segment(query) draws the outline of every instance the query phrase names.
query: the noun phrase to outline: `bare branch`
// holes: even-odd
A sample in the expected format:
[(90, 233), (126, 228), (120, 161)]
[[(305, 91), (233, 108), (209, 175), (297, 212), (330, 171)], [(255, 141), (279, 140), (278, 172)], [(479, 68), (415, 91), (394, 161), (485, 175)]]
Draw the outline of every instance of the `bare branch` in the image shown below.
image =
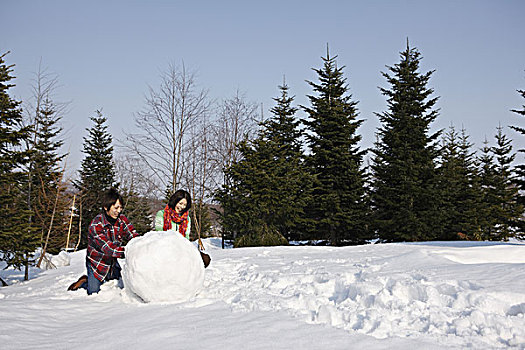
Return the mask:
[(128, 151), (142, 163), (150, 178), (155, 178), (154, 182), (158, 185), (157, 191), (163, 192), (168, 188), (173, 190), (182, 185), (188, 185), (183, 183), (184, 161), (188, 157), (184, 154), (187, 142), (191, 142), (192, 136), (188, 134), (190, 129), (209, 113), (210, 103), (207, 90), (197, 88), (195, 73), (187, 71), (184, 63), (180, 69), (171, 63), (167, 70), (161, 74), (161, 80), (158, 88), (149, 88), (149, 93), (145, 98), (145, 104), (144, 109), (134, 115), (136, 132), (126, 134), (126, 138), (119, 146)]

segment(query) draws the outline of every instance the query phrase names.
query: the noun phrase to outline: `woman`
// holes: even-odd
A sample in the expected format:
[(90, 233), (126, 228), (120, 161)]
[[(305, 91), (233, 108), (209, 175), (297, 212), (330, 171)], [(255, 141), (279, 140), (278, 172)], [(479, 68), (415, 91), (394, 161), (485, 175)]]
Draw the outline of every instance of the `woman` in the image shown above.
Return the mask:
[(155, 228), (158, 231), (165, 231), (172, 230), (177, 231), (189, 240), (190, 236), (191, 222), (189, 215), (189, 210), (191, 207), (191, 196), (186, 190), (177, 190), (170, 198), (165, 208), (156, 213)]

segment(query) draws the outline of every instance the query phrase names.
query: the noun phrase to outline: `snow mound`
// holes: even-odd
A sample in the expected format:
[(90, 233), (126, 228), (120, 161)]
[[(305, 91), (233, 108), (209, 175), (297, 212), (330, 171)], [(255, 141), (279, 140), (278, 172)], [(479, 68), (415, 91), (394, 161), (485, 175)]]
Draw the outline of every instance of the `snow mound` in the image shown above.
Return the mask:
[(436, 251), (436, 253), (440, 254), (444, 257), (455, 262), (463, 264), (473, 264), (496, 263), (517, 264), (521, 264), (525, 263), (525, 246), (521, 245), (500, 245), (496, 246), (485, 246), (462, 248), (451, 248), (449, 249)]
[[(48, 270), (66, 266), (70, 266), (71, 259), (68, 252), (62, 251), (57, 255), (53, 255), (45, 252), (45, 259), (42, 259), (40, 266), (40, 268), (44, 270)], [(41, 256), (41, 249), (38, 249), (35, 253), (35, 261), (38, 261)]]
[(68, 252), (64, 251), (61, 251), (58, 255), (54, 255), (51, 260), (53, 264), (57, 267), (60, 267), (69, 266), (71, 261), (71, 258)]
[(197, 248), (181, 235), (172, 231), (147, 232), (143, 237), (134, 238), (127, 244), (125, 253), (126, 257), (122, 273), (125, 288), (129, 290), (146, 302), (182, 302), (190, 299), (201, 289), (204, 281), (204, 266)]

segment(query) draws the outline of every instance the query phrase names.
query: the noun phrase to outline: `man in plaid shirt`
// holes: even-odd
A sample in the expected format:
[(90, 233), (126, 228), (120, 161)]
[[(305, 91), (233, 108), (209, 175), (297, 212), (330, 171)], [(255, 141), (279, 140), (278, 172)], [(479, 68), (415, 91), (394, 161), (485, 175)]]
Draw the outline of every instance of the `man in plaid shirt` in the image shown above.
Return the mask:
[(88, 232), (88, 243), (86, 259), (87, 275), (82, 276), (79, 280), (70, 286), (68, 290), (75, 290), (79, 288), (86, 288), (88, 294), (98, 293), (102, 284), (106, 281), (114, 279), (119, 279), (121, 276), (121, 269), (117, 260), (119, 258), (124, 258), (124, 252), (123, 239), (129, 239), (139, 236), (133, 226), (125, 216), (121, 215), (123, 199), (115, 189), (110, 189), (104, 194), (102, 204), (104, 211), (95, 217), (90, 224)]

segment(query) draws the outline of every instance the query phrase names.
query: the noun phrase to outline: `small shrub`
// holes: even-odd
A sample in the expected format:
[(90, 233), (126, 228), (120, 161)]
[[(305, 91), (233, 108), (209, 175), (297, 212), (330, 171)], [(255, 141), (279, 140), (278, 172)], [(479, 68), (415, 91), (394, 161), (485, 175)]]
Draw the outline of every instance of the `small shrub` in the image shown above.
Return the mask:
[(271, 231), (266, 233), (262, 235), (261, 240), (261, 245), (264, 246), (272, 246), (287, 245), (289, 244), (286, 238), (281, 234), (279, 232), (275, 230), (276, 231)]
[(272, 246), (287, 245), (289, 244), (286, 238), (276, 230), (270, 230), (265, 224), (255, 230), (244, 235), (236, 239), (234, 243), (234, 248), (245, 247), (268, 246)]
[(236, 239), (235, 238), (234, 244), (234, 248), (247, 247), (251, 247), (260, 246), (260, 239), (256, 236), (252, 234), (247, 234), (243, 236)]

